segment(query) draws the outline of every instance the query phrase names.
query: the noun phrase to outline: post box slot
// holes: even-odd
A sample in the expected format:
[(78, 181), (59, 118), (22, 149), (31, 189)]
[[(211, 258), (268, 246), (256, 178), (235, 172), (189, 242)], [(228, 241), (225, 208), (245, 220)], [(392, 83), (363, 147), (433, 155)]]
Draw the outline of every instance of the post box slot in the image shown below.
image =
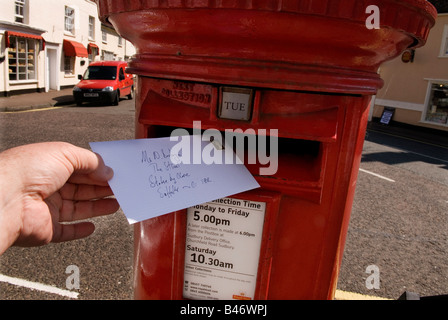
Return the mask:
[[(248, 169), (256, 178), (261, 185), (266, 188), (277, 191), (282, 190), (284, 192), (299, 196), (303, 195), (306, 199), (311, 201), (320, 202), (320, 198), (322, 189), (322, 178), (325, 167), (326, 159), (326, 143), (319, 141), (307, 140), (279, 137), (265, 137), (245, 135), (243, 144), (244, 149), (237, 147), (237, 139), (241, 139), (241, 137), (233, 137), (232, 145), (235, 151), (239, 150), (240, 154), (244, 155), (244, 163)], [(148, 126), (148, 137), (168, 137), (176, 127), (156, 125)], [(276, 150), (271, 150), (271, 139), (277, 139), (277, 146), (278, 160), (277, 164), (271, 164), (271, 161), (276, 161), (275, 154)], [(266, 175), (262, 174), (262, 168), (276, 170), (271, 174)], [(259, 142), (265, 139), (266, 149), (259, 150)], [(226, 136), (225, 132), (220, 132), (224, 144)], [(260, 162), (259, 152), (264, 156), (265, 162)], [(248, 143), (248, 139), (252, 139), (256, 142), (255, 146)], [(182, 128), (189, 132), (189, 134), (193, 134), (193, 129), (189, 128)], [(255, 163), (251, 163), (250, 159), (256, 159)]]

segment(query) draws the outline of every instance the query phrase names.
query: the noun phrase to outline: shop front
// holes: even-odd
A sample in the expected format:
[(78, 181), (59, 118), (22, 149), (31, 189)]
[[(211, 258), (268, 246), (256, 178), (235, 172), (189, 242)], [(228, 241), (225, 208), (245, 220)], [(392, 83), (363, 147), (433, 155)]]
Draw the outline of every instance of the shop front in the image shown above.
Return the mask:
[(4, 42), (3, 52), (4, 58), (2, 62), (3, 68), (3, 73), (0, 78), (3, 78), (3, 84), (0, 89), (0, 94), (4, 96), (19, 93), (42, 91), (44, 90), (44, 74), (43, 70), (45, 51), (45, 41), (41, 34), (44, 30), (34, 30), (38, 33), (22, 32), (11, 30), (5, 30), (3, 34)]

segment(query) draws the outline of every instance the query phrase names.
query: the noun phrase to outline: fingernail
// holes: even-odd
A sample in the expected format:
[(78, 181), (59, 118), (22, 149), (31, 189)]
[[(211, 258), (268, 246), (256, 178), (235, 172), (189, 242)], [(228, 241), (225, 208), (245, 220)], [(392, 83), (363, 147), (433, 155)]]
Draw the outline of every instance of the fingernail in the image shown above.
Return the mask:
[(107, 178), (107, 180), (109, 180), (113, 177), (114, 173), (112, 168), (107, 166), (105, 166), (105, 175)]

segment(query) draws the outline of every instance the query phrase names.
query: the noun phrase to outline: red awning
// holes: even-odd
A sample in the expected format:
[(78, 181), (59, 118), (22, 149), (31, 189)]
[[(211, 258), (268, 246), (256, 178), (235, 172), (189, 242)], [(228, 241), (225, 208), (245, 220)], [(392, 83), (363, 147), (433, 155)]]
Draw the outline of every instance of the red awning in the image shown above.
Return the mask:
[(88, 53), (91, 54), (92, 54), (92, 48), (95, 49), (96, 49), (96, 55), (99, 55), (99, 48), (96, 44), (92, 43), (89, 43), (88, 46)]
[(43, 42), (42, 43), (41, 49), (43, 50), (45, 47), (45, 41), (42, 36), (35, 35), (31, 34), (24, 33), (11, 31), (5, 31), (6, 48), (10, 47), (10, 38), (11, 36), (25, 38), (38, 40)]
[(66, 56), (88, 57), (88, 53), (87, 50), (81, 43), (74, 41), (64, 39), (63, 43), (63, 47), (65, 55)]

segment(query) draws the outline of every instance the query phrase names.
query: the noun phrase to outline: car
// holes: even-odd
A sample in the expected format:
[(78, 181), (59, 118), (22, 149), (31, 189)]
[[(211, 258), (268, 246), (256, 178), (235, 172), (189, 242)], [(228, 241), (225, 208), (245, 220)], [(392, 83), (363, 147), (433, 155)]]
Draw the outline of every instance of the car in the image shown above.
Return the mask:
[(73, 94), (75, 102), (79, 107), (84, 102), (103, 102), (112, 105), (119, 105), (120, 98), (127, 97), (132, 100), (134, 96), (134, 83), (133, 76), (125, 72), (128, 63), (124, 61), (97, 61), (90, 64), (83, 76), (79, 75), (78, 78), (80, 81), (73, 89)]

